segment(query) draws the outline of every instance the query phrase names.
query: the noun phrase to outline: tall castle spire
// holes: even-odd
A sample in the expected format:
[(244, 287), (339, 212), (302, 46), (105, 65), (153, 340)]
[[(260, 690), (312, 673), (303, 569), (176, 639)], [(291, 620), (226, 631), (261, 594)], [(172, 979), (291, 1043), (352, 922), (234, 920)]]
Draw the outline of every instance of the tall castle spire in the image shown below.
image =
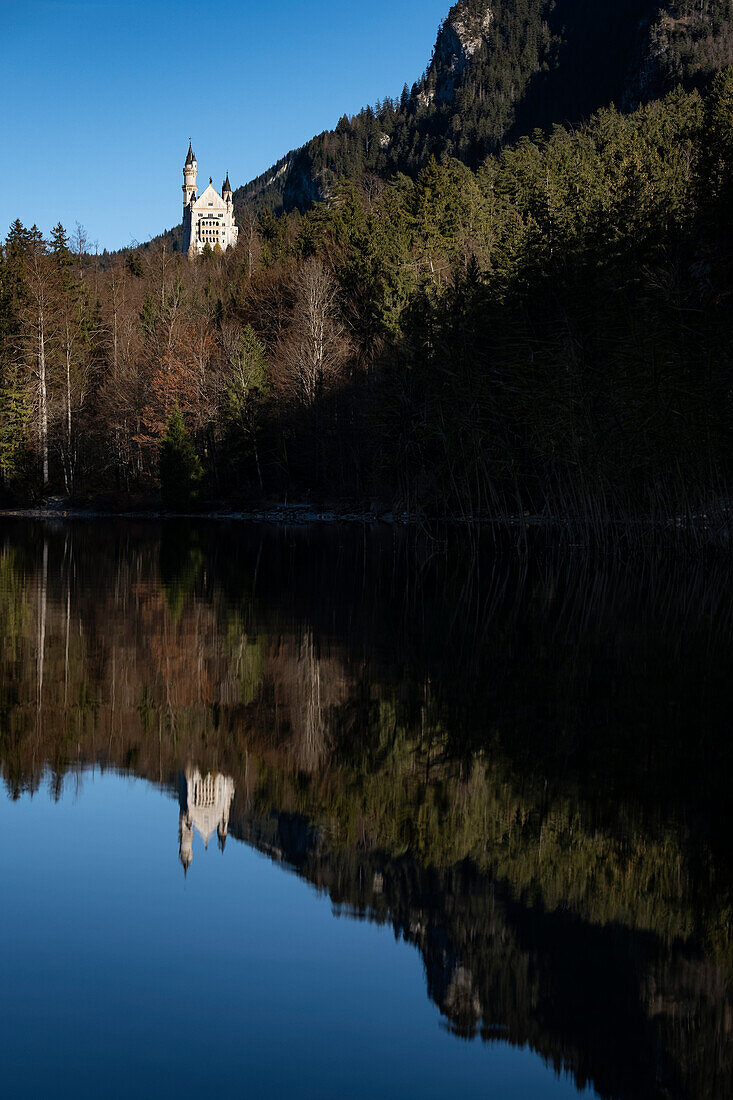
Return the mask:
[(196, 198), (197, 186), (197, 161), (190, 141), (188, 152), (183, 170), (184, 178), (183, 190), (184, 196), (184, 208), (190, 204), (192, 198)]

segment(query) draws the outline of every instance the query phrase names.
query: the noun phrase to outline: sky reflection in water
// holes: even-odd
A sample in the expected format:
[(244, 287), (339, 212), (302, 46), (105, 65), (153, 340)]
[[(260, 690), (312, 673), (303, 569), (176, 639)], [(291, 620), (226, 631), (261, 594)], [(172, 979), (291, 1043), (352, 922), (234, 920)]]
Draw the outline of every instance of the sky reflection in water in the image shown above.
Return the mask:
[(15, 1095), (191, 1096), (195, 1093), (264, 1096), (374, 1097), (379, 1096), (554, 1098), (577, 1096), (575, 1085), (546, 1068), (539, 1056), (501, 1044), (466, 1043), (445, 1032), (435, 1006), (426, 999), (420, 955), (395, 939), (389, 928), (335, 917), (328, 899), (265, 856), (243, 844), (229, 841), (223, 856), (214, 842), (206, 852), (197, 834), (191, 871), (185, 878), (178, 857), (177, 804), (153, 787), (115, 774), (69, 776), (58, 804), (44, 791), (16, 802), (0, 798), (0, 880), (3, 884), (3, 979), (1, 991), (3, 1079)]

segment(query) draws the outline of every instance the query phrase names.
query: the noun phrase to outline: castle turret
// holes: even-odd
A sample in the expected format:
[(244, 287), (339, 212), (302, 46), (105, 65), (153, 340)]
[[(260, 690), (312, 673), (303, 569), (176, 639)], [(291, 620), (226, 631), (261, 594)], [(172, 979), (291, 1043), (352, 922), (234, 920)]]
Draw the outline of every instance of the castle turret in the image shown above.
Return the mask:
[(222, 186), (222, 197), (228, 205), (233, 203), (233, 195), (231, 186), (229, 180), (229, 176), (227, 171), (226, 178)]
[(193, 859), (193, 827), (182, 811), (179, 818), (179, 857), (185, 873), (186, 875)]
[(184, 208), (188, 207), (192, 199), (195, 199), (197, 190), (197, 162), (190, 142), (183, 172), (184, 176), (183, 192), (184, 194)]

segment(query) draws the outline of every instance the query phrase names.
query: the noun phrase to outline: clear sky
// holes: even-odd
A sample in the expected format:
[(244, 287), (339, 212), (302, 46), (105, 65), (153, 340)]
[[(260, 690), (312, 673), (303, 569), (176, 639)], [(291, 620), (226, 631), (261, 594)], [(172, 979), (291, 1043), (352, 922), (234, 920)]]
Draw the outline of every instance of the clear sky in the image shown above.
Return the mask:
[(180, 221), (182, 168), (190, 136), (198, 159), (200, 183), (212, 175), (218, 187), (228, 169), (234, 188), (259, 174), (287, 152), (338, 121), (340, 117), (388, 95), (398, 96), (405, 82), (412, 83), (427, 66), (439, 24), (450, 8), (450, 0), (305, 0), (225, 0), (221, 4), (175, 0), (0, 0), (0, 90), (4, 107), (1, 134), (0, 238), (15, 217), (48, 231), (59, 219), (71, 231), (77, 221), (85, 227), (90, 241), (110, 249), (145, 240)]

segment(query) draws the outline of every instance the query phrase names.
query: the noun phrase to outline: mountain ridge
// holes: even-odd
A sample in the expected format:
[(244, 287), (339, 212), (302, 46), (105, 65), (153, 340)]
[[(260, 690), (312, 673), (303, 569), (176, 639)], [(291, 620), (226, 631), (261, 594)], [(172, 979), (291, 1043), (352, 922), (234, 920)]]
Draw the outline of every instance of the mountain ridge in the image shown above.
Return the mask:
[(343, 116), (333, 130), (325, 131), (281, 158), (271, 168), (235, 192), (236, 207), (277, 212), (303, 211), (326, 198), (338, 177), (358, 179), (370, 173), (385, 179), (401, 171), (414, 176), (432, 157), (454, 156), (475, 169), (487, 156), (527, 134), (559, 124), (575, 126), (612, 102), (627, 110), (664, 94), (676, 85), (703, 87), (720, 67), (733, 63), (733, 0), (629, 0), (601, 0), (590, 7), (582, 0), (461, 0), (453, 5), (439, 28), (432, 56), (424, 74), (396, 101), (389, 98), (350, 117)]

